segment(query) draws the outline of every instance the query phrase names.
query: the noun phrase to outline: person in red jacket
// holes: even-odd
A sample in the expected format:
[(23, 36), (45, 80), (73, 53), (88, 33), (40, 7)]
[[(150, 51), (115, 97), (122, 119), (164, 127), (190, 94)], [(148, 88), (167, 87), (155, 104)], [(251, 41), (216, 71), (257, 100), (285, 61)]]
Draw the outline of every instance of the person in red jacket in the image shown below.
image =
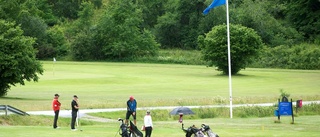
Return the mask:
[(55, 93), (54, 98), (52, 102), (52, 107), (55, 114), (54, 118), (53, 127), (55, 129), (57, 129), (58, 128), (57, 123), (58, 118), (61, 104), (58, 99), (60, 97), (58, 96), (60, 95), (56, 94)]

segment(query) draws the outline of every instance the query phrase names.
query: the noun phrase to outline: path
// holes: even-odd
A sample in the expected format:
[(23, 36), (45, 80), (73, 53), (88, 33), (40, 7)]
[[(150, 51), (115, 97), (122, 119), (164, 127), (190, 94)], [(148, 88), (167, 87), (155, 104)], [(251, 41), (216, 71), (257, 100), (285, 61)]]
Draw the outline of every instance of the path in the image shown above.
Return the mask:
[[(79, 111), (80, 117), (81, 119), (81, 117), (89, 119), (97, 119), (97, 117), (95, 117), (87, 115), (89, 113), (107, 112), (122, 111), (126, 110), (126, 108), (109, 108), (105, 109), (84, 109)], [(165, 106), (161, 107), (146, 107), (138, 108), (138, 110), (147, 110), (166, 109), (171, 110), (180, 106)], [(27, 111), (28, 114), (33, 115), (45, 115), (54, 116), (54, 112), (50, 110), (51, 111)], [(272, 106), (275, 104), (273, 103), (262, 103), (260, 104), (234, 104), (233, 107), (252, 106)], [(211, 108), (218, 107), (229, 107), (229, 105), (207, 105), (205, 106), (183, 106), (185, 107), (194, 108), (207, 107)], [(60, 110), (59, 116), (62, 117), (71, 117), (71, 110)], [(303, 101), (303, 105), (314, 103), (320, 104), (320, 101)], [(103, 119), (105, 120), (99, 119), (106, 122), (108, 121), (108, 119)], [(295, 105), (295, 102), (293, 102), (294, 104), (292, 105)]]

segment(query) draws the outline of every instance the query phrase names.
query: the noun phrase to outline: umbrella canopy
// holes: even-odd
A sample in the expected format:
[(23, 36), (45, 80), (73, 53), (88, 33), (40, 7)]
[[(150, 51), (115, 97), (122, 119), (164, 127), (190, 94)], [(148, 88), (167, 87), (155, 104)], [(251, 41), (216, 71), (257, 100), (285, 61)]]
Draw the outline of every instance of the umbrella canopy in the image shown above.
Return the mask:
[(174, 109), (170, 112), (170, 115), (179, 115), (181, 114), (186, 115), (190, 115), (195, 113), (189, 108), (187, 107), (178, 107)]

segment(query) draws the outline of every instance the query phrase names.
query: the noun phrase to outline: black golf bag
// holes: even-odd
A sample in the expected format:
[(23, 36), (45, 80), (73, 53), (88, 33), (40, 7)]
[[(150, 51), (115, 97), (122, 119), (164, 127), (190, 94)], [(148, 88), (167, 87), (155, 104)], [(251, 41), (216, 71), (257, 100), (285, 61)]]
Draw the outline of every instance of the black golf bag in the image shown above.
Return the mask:
[(130, 133), (131, 137), (143, 137), (143, 133), (137, 128), (138, 127), (131, 122), (133, 121), (130, 121)]
[(194, 135), (194, 137), (205, 137), (205, 136), (201, 129), (196, 128), (195, 125), (191, 126), (190, 127), (186, 129), (184, 128), (184, 124), (182, 124), (182, 130), (186, 133), (186, 137), (192, 137), (190, 136)]
[(219, 135), (213, 132), (212, 131), (208, 125), (202, 124), (201, 127), (202, 127), (202, 131), (209, 137), (219, 137)]
[(121, 121), (120, 127), (119, 131), (120, 129), (119, 133), (121, 136), (122, 137), (129, 137), (129, 133), (127, 129), (127, 127), (123, 121), (123, 119), (119, 118), (118, 121)]

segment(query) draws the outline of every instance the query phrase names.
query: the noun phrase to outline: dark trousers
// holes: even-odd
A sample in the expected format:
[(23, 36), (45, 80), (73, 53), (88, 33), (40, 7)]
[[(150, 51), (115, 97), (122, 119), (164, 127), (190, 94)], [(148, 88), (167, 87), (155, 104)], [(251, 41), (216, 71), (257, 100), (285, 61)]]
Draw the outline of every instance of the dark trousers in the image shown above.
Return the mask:
[(59, 110), (55, 110), (57, 111), (54, 111), (55, 115), (54, 117), (53, 128), (57, 128), (57, 122), (59, 114)]
[(152, 127), (145, 127), (145, 137), (151, 137), (152, 129)]
[(71, 129), (75, 129), (75, 124), (77, 116), (77, 112), (72, 112), (71, 126)]

